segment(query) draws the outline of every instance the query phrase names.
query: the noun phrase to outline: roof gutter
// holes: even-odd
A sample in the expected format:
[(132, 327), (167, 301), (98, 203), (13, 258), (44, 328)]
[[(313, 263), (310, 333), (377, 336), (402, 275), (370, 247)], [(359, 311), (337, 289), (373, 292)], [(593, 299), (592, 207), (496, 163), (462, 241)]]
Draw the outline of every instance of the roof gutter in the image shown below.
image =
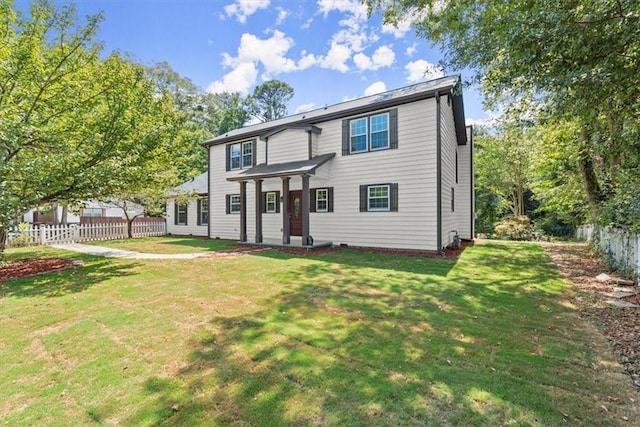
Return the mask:
[(435, 97), (436, 101), (436, 181), (437, 179), (436, 188), (436, 195), (437, 225), (437, 236), (436, 240), (437, 248), (436, 247), (438, 253), (442, 254), (442, 180), (441, 147), (442, 143), (441, 126), (441, 102), (440, 93), (437, 93)]

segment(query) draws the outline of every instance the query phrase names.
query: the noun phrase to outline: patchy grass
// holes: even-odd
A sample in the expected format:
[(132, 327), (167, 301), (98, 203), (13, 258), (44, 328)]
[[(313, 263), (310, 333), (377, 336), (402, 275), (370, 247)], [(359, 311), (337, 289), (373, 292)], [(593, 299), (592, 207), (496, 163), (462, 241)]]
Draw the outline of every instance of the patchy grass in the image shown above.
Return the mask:
[[(0, 357), (4, 364), (0, 374), (0, 418), (6, 425), (105, 424), (142, 425), (514, 425), (624, 425), (639, 417), (638, 396), (601, 337), (582, 322), (566, 298), (569, 290), (538, 245), (493, 243), (468, 248), (458, 261), (419, 258), (341, 250), (319, 255), (296, 256), (273, 251), (231, 258), (155, 261), (85, 258), (86, 267), (0, 284)], [(39, 253), (59, 256), (61, 252), (41, 249)], [(11, 249), (9, 257), (24, 255)]]
[(220, 240), (180, 236), (166, 236), (162, 237), (152, 237), (146, 238), (126, 239), (99, 241), (85, 242), (89, 244), (145, 253), (164, 254), (173, 254), (218, 251), (227, 251), (236, 249), (236, 242), (229, 240)]

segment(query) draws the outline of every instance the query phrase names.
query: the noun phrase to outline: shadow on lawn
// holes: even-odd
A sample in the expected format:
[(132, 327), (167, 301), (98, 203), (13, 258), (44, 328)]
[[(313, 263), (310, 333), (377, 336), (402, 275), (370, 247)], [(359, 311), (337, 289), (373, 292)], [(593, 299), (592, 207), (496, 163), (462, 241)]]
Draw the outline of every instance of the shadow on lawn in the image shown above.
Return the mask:
[[(546, 424), (564, 423), (559, 407), (579, 421), (584, 414), (581, 401), (572, 405), (576, 376), (575, 364), (591, 363), (580, 344), (565, 341), (572, 330), (550, 329), (549, 315), (542, 315), (541, 304), (562, 323), (568, 311), (560, 308), (553, 298), (560, 290), (536, 285), (559, 277), (542, 251), (521, 253), (498, 246), (483, 251), (484, 256), (470, 255), (454, 269), (454, 262), (377, 256), (371, 259), (335, 253), (310, 257), (324, 263), (307, 263), (279, 274), (296, 286), (267, 302), (268, 309), (249, 316), (213, 319), (208, 335), (195, 344), (189, 365), (181, 370), (176, 379), (150, 378), (145, 385), (148, 393), (157, 397), (152, 407), (146, 407), (130, 421), (135, 423), (196, 425), (201, 423), (256, 425), (402, 425), (445, 424), (449, 425)], [(495, 283), (485, 277), (497, 272), (509, 282)], [(266, 252), (260, 255), (282, 259), (286, 254)], [(379, 268), (377, 276), (363, 271), (362, 267)]]
[(7, 297), (31, 297), (35, 296), (56, 297), (83, 291), (109, 278), (130, 275), (130, 269), (136, 266), (136, 262), (116, 262), (109, 258), (86, 256), (75, 256), (83, 260), (85, 265), (48, 273), (32, 277), (12, 280), (5, 282), (0, 282), (0, 298)]
[(224, 251), (236, 248), (236, 241), (217, 239), (210, 239), (205, 237), (191, 236), (187, 237), (173, 236), (163, 237), (163, 243), (169, 245), (184, 246), (211, 251)]

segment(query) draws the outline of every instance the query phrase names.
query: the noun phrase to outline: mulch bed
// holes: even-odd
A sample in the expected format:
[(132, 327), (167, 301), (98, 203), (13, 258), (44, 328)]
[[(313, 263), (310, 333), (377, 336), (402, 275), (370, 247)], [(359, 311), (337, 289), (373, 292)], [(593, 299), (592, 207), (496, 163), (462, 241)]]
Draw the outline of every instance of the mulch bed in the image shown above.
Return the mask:
[(57, 258), (25, 258), (27, 259), (22, 259), (5, 262), (0, 263), (0, 282), (24, 277), (28, 277), (48, 272), (72, 267), (76, 264), (73, 259)]
[[(595, 324), (609, 341), (618, 360), (630, 377), (635, 386), (640, 387), (640, 308), (618, 308), (607, 303), (613, 299), (603, 294), (612, 292), (614, 287), (624, 287), (597, 280), (596, 276), (610, 271), (604, 262), (586, 245), (563, 244), (544, 245), (547, 252), (558, 266), (564, 277), (574, 283), (577, 291), (574, 296), (574, 302), (579, 308), (581, 317), (587, 319)], [(620, 300), (640, 306), (640, 294), (637, 286), (627, 286), (623, 288), (636, 293)]]

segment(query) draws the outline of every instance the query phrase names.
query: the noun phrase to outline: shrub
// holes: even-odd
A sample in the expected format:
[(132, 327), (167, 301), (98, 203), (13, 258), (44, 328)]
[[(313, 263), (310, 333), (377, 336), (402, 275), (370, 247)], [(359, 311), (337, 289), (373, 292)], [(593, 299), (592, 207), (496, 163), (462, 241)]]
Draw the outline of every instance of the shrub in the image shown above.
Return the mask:
[(521, 215), (523, 216), (510, 216), (503, 219), (495, 224), (494, 229), (495, 234), (499, 237), (514, 240), (531, 240), (534, 229), (532, 222), (527, 216)]

